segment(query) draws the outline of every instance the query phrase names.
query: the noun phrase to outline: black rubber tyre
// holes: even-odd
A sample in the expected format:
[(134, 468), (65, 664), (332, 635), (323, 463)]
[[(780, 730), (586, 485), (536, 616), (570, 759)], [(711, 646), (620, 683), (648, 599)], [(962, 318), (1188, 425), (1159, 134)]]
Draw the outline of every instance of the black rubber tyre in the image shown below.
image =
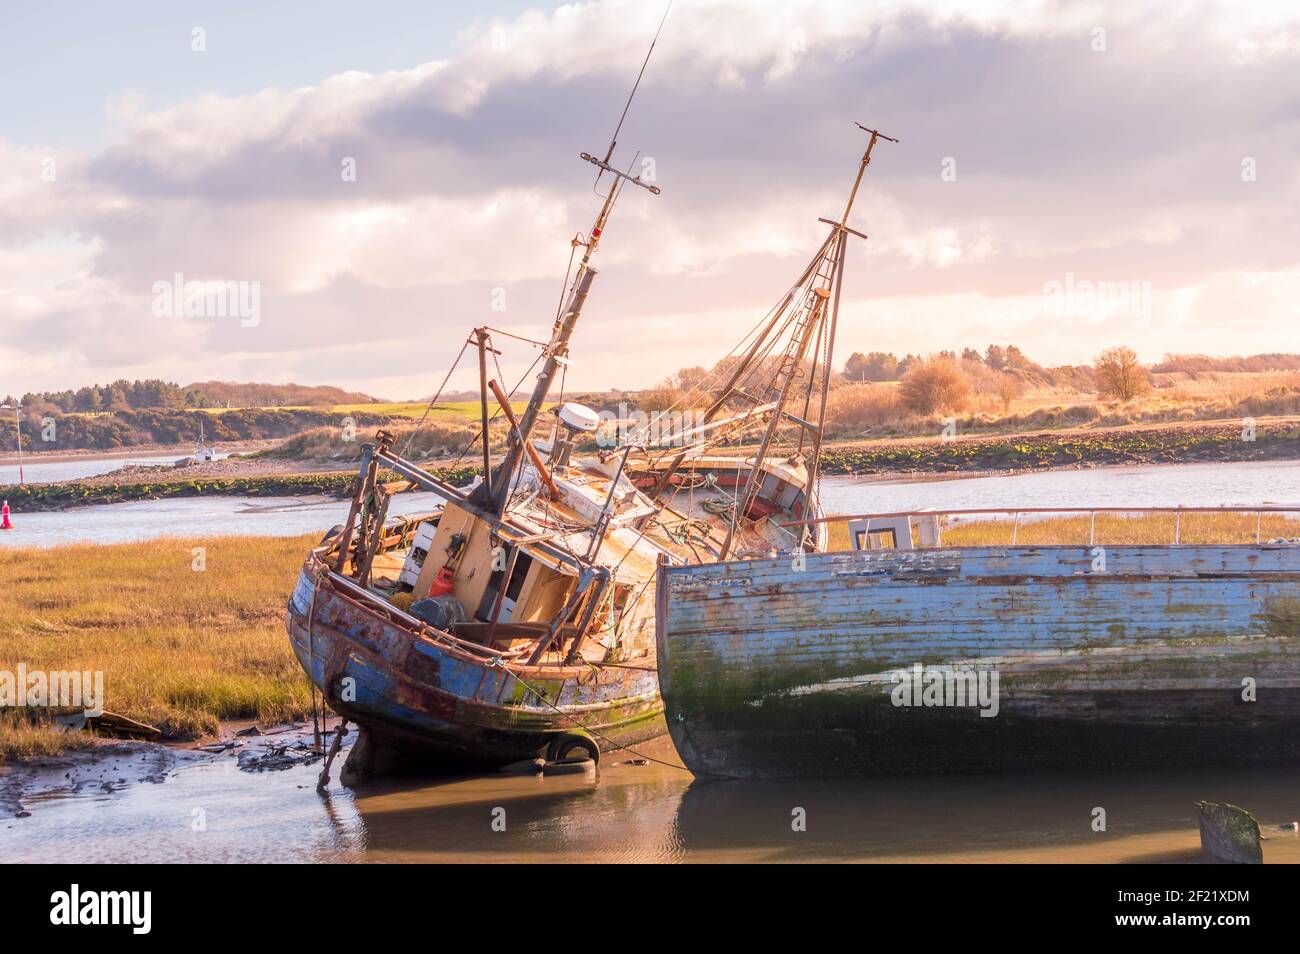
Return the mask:
[(555, 762), (578, 758), (586, 758), (598, 764), (600, 757), (599, 746), (595, 740), (584, 733), (574, 732), (566, 732), (553, 739), (548, 747), (546, 761)]

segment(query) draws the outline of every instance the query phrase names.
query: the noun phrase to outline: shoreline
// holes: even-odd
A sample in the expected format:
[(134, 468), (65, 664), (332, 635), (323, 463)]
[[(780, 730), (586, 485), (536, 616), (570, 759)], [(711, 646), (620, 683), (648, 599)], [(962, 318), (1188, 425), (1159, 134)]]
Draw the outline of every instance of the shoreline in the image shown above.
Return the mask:
[[(1117, 466), (1293, 460), (1300, 459), (1300, 424), (1293, 417), (1257, 420), (1252, 440), (1244, 440), (1242, 422), (1203, 422), (1030, 432), (1000, 435), (965, 435), (949, 439), (908, 437), (832, 443), (823, 448), (820, 475), (872, 480), (917, 481), (997, 476)], [(276, 458), (259, 454), (178, 468), (133, 467), (79, 480), (0, 487), (0, 493), (13, 508), (33, 512), (62, 510), (89, 505), (212, 495), (257, 496), (348, 495), (355, 472), (354, 461)], [(480, 473), (479, 466), (449, 467), (450, 461), (426, 461), (425, 466), (453, 484), (467, 482)], [(742, 454), (747, 449), (737, 447), (725, 451)], [(393, 473), (386, 480), (401, 480)]]
[[(178, 455), (187, 456), (194, 452), (194, 442), (176, 444), (142, 444), (116, 450), (76, 449), (61, 449), (37, 451), (25, 449), (22, 460), (24, 466), (54, 463), (87, 462), (142, 457)], [(234, 454), (255, 453), (275, 447), (282, 443), (282, 439), (263, 439), (236, 441), (207, 441), (204, 446), (210, 446), (218, 451)], [(11, 450), (0, 450), (0, 466), (17, 466), (19, 461), (17, 454)]]

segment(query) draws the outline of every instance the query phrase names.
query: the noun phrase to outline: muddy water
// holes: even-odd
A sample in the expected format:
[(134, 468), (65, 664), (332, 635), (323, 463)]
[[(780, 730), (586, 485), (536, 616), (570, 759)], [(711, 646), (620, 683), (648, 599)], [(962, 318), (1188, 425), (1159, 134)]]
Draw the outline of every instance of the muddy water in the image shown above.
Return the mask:
[[(377, 782), (352, 792), (333, 781), (327, 798), (315, 793), (319, 764), (263, 773), (242, 772), (233, 753), (187, 757), (160, 776), (143, 755), (136, 769), (122, 761), (90, 770), (90, 784), (68, 785), (58, 770), (50, 772), (52, 791), (39, 795), (40, 784), (30, 785), (21, 802), (31, 817), (0, 820), (0, 858), (7, 861), (177, 861), (200, 862), (319, 861), (520, 862), (544, 861), (687, 862), (709, 861), (1201, 862), (1192, 805), (1198, 799), (1226, 800), (1253, 810), (1266, 830), (1265, 862), (1300, 862), (1300, 839), (1276, 826), (1300, 816), (1300, 766), (1218, 771), (774, 782), (700, 781), (666, 766), (622, 764), (628, 756), (608, 755), (598, 778), (489, 776)], [(644, 753), (675, 762), (671, 744), (665, 738), (643, 747)], [(1093, 809), (1106, 809), (1106, 832), (1092, 831)], [(803, 808), (807, 830), (793, 831), (794, 810)], [(493, 819), (504, 819), (505, 831), (494, 830)]]
[[(1011, 507), (1289, 505), (1300, 507), (1300, 461), (1223, 463), (1104, 468), (937, 480), (869, 480), (836, 476), (823, 481), (823, 498), (828, 513), (890, 512), (929, 508)], [(322, 532), (347, 518), (348, 500), (319, 497), (277, 497), (259, 498), (217, 496), (90, 506), (57, 512), (15, 513), (13, 530), (0, 535), (0, 546), (52, 546), (76, 542), (115, 543), (171, 535), (290, 535)], [(437, 506), (441, 498), (429, 492), (394, 496), (390, 509), (392, 516), (418, 514)]]
[(1009, 507), (1238, 506), (1267, 505), (1300, 507), (1300, 461), (1269, 461), (1109, 467), (935, 480), (869, 481), (847, 477), (825, 478), (822, 488), (825, 509), (833, 513), (885, 513), (929, 508), (952, 509)]

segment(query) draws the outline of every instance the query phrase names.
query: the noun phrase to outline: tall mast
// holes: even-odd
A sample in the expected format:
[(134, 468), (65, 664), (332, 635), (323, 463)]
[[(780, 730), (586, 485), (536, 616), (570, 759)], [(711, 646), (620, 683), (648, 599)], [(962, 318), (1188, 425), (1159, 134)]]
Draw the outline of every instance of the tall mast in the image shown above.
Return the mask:
[(853, 234), (865, 238), (863, 234), (847, 228), (847, 221), (875, 145), (880, 138), (897, 144), (897, 140), (859, 123), (854, 123), (862, 130), (872, 135), (862, 158), (857, 176), (837, 228), (832, 231), (832, 239), (838, 243), (837, 260), (840, 266), (836, 269), (825, 354), (817, 427), (813, 437), (804, 508), (805, 520), (801, 533), (800, 548), (806, 545), (811, 535), (817, 500), (821, 450), (824, 434), (826, 412), (833, 368), (833, 354), (837, 331), (838, 313), (844, 274), (843, 262), (846, 256), (848, 235)]
[[(875, 145), (879, 139), (899, 141), (855, 122), (860, 129), (871, 134), (842, 215), (838, 221), (823, 218), (818, 220), (831, 226), (831, 233), (804, 274), (804, 282), (812, 275), (801, 304), (793, 314), (791, 339), (781, 359), (773, 386), (778, 393), (767, 428), (757, 450), (748, 477), (741, 488), (718, 559), (725, 560), (730, 553), (739, 525), (760, 488), (762, 465), (780, 424), (786, 415), (785, 406), (797, 377), (802, 373), (802, 366), (815, 333), (826, 337), (819, 415), (816, 424), (800, 419), (799, 426), (811, 430), (813, 439), (805, 496), (805, 516), (811, 520), (830, 381), (833, 353), (848, 233), (866, 239), (864, 234), (848, 227), (847, 222)], [(800, 546), (806, 541), (808, 526), (806, 521)], [(814, 374), (818, 359), (814, 356)]]
[(491, 489), (483, 491), (482, 496), (495, 513), (502, 513), (510, 497), (514, 473), (519, 464), (539, 414), (549, 394), (557, 369), (567, 366), (569, 343), (597, 271), (590, 263), (604, 233), (607, 221), (625, 184), (632, 183), (658, 196), (660, 188), (611, 165), (618, 134), (634, 98), (671, 6), (670, 2), (654, 36), (603, 159), (584, 152), (580, 157), (598, 168), (596, 184), (607, 172), (613, 179), (596, 219), (585, 240), (575, 236), (573, 246), (583, 245), (585, 250), (568, 293), (567, 302), (556, 317), (550, 340), (545, 350), (545, 360), (517, 429), (512, 430), (505, 455), (491, 478)]

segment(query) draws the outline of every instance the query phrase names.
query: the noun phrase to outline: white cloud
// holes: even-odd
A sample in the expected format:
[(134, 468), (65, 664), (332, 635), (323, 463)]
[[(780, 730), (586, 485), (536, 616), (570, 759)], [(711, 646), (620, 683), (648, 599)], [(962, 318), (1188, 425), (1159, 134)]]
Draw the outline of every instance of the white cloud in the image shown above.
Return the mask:
[[(598, 259), (603, 275), (589, 308), (600, 324), (580, 332), (574, 372), (580, 386), (647, 385), (681, 364), (702, 362), (776, 299), (824, 234), (816, 218), (838, 212), (863, 142), (849, 120), (876, 122), (904, 140), (877, 153), (853, 219), (872, 239), (855, 245), (846, 293), (846, 347), (915, 351), (1012, 339), (1040, 360), (1086, 360), (1093, 337), (1034, 318), (1042, 282), (1070, 271), (1102, 280), (1146, 279), (1156, 289), (1151, 327), (1101, 329), (1148, 350), (1186, 350), (1158, 338), (1176, 326), (1203, 350), (1300, 349), (1292, 284), (1299, 129), (1288, 117), (1300, 13), (1288, 5), (1203, 4), (1188, 18), (1179, 4), (696, 0), (675, 5), (618, 148), (623, 163), (639, 148), (655, 156), (664, 196), (625, 192)], [(578, 3), (484, 23), (451, 59), (380, 74), (347, 72), (298, 88), (204, 97), (153, 110), (147, 93), (109, 89), (111, 141), (93, 156), (0, 141), (0, 326), (26, 330), (1, 353), (10, 390), (69, 386), (118, 375), (320, 380), (377, 391), (433, 379), (475, 321), (545, 332), (574, 234), (587, 230), (599, 201), (574, 153), (597, 147), (616, 115), (663, 10), (653, 3)], [(178, 270), (194, 278), (261, 281), (267, 294), (263, 326), (250, 330), (147, 321), (150, 285)], [(508, 287), (510, 308), (496, 316), (485, 305), (492, 287)], [(940, 159), (953, 155), (961, 173), (954, 183), (939, 180)], [(1241, 182), (1242, 155), (1258, 159), (1259, 181)], [(1107, 29), (1107, 53), (1091, 52), (1090, 30)], [(342, 158), (356, 158), (357, 181), (340, 178)], [(58, 178), (41, 178), (52, 157)]]

